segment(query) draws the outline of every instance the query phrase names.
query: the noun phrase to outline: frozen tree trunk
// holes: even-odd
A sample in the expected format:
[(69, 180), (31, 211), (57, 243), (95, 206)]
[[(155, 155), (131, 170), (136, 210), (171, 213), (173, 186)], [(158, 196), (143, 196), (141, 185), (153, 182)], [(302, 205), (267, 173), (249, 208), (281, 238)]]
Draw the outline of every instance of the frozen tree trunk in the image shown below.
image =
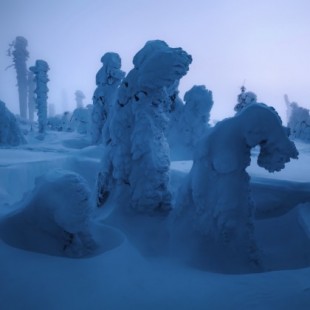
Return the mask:
[(29, 119), (31, 123), (34, 121), (35, 103), (35, 87), (34, 75), (32, 71), (28, 71), (28, 107)]
[(98, 72), (96, 76), (96, 83), (97, 87), (94, 93), (93, 98), (93, 107), (91, 117), (91, 139), (93, 144), (101, 143), (102, 139), (102, 132), (105, 124), (107, 127), (108, 116), (110, 112), (116, 101), (117, 91), (122, 79), (124, 78), (124, 73), (121, 69), (121, 60), (120, 56), (116, 53), (109, 52), (103, 55), (101, 59), (102, 64), (102, 68)]
[(47, 83), (49, 80), (47, 74), (49, 67), (47, 63), (43, 60), (37, 60), (35, 66), (31, 67), (30, 70), (35, 74), (36, 90), (35, 88), (36, 98), (36, 105), (38, 113), (39, 132), (40, 134), (44, 134), (46, 130), (47, 122), (47, 100), (48, 94), (47, 96), (48, 90)]
[[(17, 82), (19, 97), (20, 117), (27, 120), (27, 89), (28, 85), (27, 80), (28, 76), (27, 75), (27, 67), (26, 62), (29, 56), (27, 49), (27, 45), (28, 43), (26, 39), (19, 35), (11, 45), (8, 54), (13, 57), (13, 61), (14, 65), (17, 75)], [(13, 51), (10, 50), (13, 49)]]
[(170, 101), (167, 88), (173, 84), (187, 73), (192, 58), (180, 48), (170, 48), (164, 41), (149, 41), (134, 57), (133, 62), (135, 67), (129, 73), (120, 86), (118, 99), (109, 128), (110, 136), (110, 141), (102, 168), (98, 178), (98, 204), (102, 205), (115, 185), (124, 186), (124, 190), (129, 190), (130, 196), (129, 209), (134, 212), (148, 214), (167, 212), (170, 208), (171, 202), (171, 195), (169, 189), (169, 168), (170, 164), (169, 149), (166, 134)]

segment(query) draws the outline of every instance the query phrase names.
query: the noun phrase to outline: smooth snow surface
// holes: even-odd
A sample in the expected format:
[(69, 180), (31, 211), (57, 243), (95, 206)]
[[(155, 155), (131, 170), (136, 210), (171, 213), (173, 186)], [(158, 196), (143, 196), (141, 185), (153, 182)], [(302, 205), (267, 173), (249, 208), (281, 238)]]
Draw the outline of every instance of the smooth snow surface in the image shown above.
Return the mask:
[[(118, 195), (109, 198), (105, 208), (95, 209), (90, 219), (92, 234), (99, 248), (91, 255), (77, 260), (59, 253), (38, 250), (34, 245), (46, 247), (60, 250), (58, 241), (37, 227), (31, 226), (21, 214), (27, 204), (27, 197), (34, 198), (37, 190), (35, 180), (39, 177), (46, 181), (56, 174), (67, 184), (67, 175), (81, 181), (87, 197), (87, 188), (94, 189), (104, 146), (91, 146), (85, 136), (74, 132), (47, 132), (44, 142), (37, 139), (34, 131), (27, 136), (28, 144), (9, 149), (1, 149), (0, 154), (0, 306), (4, 310), (33, 309), (101, 309), (280, 309), (310, 309), (309, 204), (310, 185), (308, 168), (310, 145), (297, 143), (300, 160), (290, 162), (284, 170), (270, 174), (256, 165), (257, 155), (254, 149), (251, 166), (247, 170), (251, 177), (251, 196), (257, 205), (254, 222), (265, 268), (264, 272), (247, 274), (225, 274), (208, 271), (203, 265), (182, 253), (182, 246), (167, 247), (167, 219), (158, 217), (127, 217), (128, 221), (124, 224), (124, 216), (109, 216), (117, 203), (127, 204), (126, 197)], [(170, 184), (174, 200), (191, 167), (193, 162), (172, 162)], [(52, 196), (47, 192), (42, 192), (48, 208), (49, 199), (63, 193), (71, 200), (77, 199), (69, 194), (76, 187), (72, 185), (67, 191), (62, 188)], [(67, 170), (58, 174), (57, 169)], [(25, 246), (30, 239), (32, 246)], [(157, 252), (152, 251), (160, 246)]]

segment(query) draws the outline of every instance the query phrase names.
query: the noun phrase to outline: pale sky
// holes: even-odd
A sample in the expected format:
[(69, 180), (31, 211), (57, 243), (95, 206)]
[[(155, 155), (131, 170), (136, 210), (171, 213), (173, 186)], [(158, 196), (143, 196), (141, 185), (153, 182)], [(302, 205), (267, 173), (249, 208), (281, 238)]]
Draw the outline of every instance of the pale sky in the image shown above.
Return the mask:
[(28, 50), (30, 54), (28, 66), (33, 65), (36, 59), (46, 60), (50, 67), (49, 97), (48, 102), (56, 104), (56, 112), (63, 112), (62, 103), (65, 92), (71, 109), (75, 107), (74, 92), (79, 89), (85, 93), (86, 97), (85, 103), (91, 103), (92, 94), (95, 89), (95, 75), (101, 66), (100, 59), (103, 54), (110, 51), (118, 52), (122, 58), (123, 70), (127, 72), (132, 68), (132, 58), (147, 40), (163, 39), (172, 47), (181, 47), (193, 56), (193, 62), (187, 75), (182, 79), (180, 87), (181, 96), (194, 85), (204, 85), (214, 93), (214, 106), (211, 117), (218, 120), (234, 114), (233, 110), (237, 96), (244, 81), (247, 89), (256, 93), (259, 101), (275, 107), (286, 123), (283, 95), (287, 93), (290, 99), (310, 109), (310, 85), (309, 81), (310, 63), (310, 0), (187, 0), (4, 0), (0, 0), (0, 100), (4, 101), (13, 112), (18, 112), (18, 99), (14, 67), (3, 71), (12, 61), (6, 54), (7, 46), (18, 36), (24, 36), (28, 41)]

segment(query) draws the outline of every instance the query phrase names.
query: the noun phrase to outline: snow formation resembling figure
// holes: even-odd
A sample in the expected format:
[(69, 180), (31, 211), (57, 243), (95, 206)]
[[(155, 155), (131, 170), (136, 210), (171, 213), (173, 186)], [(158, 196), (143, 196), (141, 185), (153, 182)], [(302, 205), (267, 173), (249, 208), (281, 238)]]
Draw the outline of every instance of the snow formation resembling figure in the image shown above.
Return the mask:
[[(292, 158), (296, 159), (298, 155), (295, 145), (288, 137), (288, 130), (283, 126), (280, 118), (274, 109), (263, 104), (254, 103), (245, 107), (234, 117), (226, 119), (218, 123), (206, 134), (197, 147), (192, 168), (185, 186), (186, 197), (183, 197), (177, 209), (177, 219), (182, 221), (188, 217), (194, 231), (215, 246), (220, 252), (223, 258), (229, 261), (227, 250), (231, 256), (239, 257), (243, 263), (249, 262), (254, 264), (260, 264), (258, 250), (255, 242), (253, 217), (254, 205), (251, 200), (250, 191), (250, 178), (245, 169), (250, 165), (250, 149), (256, 146), (260, 146), (260, 152), (257, 161), (259, 165), (270, 172), (279, 171), (284, 168), (286, 163)], [(208, 250), (211, 252), (212, 246)]]
[(46, 61), (42, 60), (37, 60), (35, 64), (35, 66), (30, 67), (30, 71), (31, 71), (35, 74), (36, 90), (35, 88), (36, 98), (36, 106), (38, 113), (39, 132), (40, 134), (44, 134), (46, 130), (47, 124), (47, 104), (48, 90), (47, 83), (49, 80), (47, 74), (49, 67)]
[(170, 160), (166, 132), (168, 125), (170, 104), (171, 102), (167, 89), (178, 80), (187, 73), (192, 60), (190, 55), (180, 48), (170, 48), (164, 41), (156, 40), (147, 42), (143, 48), (136, 54), (133, 60), (134, 67), (123, 81), (120, 87), (117, 101), (109, 127), (110, 135), (110, 141), (98, 180), (98, 205), (102, 205), (116, 184), (122, 186), (124, 190), (128, 190), (130, 198), (129, 209), (139, 213), (150, 214), (157, 212), (165, 212), (171, 208), (171, 195), (168, 188)]
[(94, 93), (93, 98), (93, 106), (91, 118), (91, 139), (93, 144), (102, 142), (102, 133), (104, 126), (107, 126), (107, 121), (108, 115), (116, 101), (117, 91), (120, 84), (125, 75), (125, 74), (121, 69), (121, 58), (117, 53), (109, 52), (103, 55), (101, 59), (102, 67), (98, 72), (96, 76), (96, 83), (97, 87)]

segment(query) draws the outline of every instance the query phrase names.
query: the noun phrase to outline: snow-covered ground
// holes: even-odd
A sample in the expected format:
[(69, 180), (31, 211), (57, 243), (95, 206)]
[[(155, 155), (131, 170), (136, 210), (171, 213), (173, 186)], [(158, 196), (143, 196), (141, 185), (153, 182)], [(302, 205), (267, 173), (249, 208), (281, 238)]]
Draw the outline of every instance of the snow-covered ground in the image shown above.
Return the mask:
[[(256, 204), (256, 224), (257, 237), (264, 262), (265, 272), (249, 274), (227, 274), (211, 272), (170, 255), (147, 256), (142, 254), (139, 248), (130, 235), (116, 227), (112, 227), (105, 220), (104, 210), (96, 211), (97, 216), (93, 220), (92, 234), (100, 248), (92, 255), (81, 258), (71, 258), (53, 253), (45, 254), (28, 246), (26, 241), (33, 239), (40, 242), (39, 229), (27, 230), (29, 223), (22, 218), (16, 216), (34, 188), (36, 178), (55, 169), (63, 169), (76, 172), (85, 179), (91, 191), (95, 189), (96, 175), (99, 168), (102, 147), (89, 145), (85, 137), (76, 133), (48, 132), (45, 140), (40, 141), (35, 138), (28, 138), (29, 143), (15, 148), (0, 149), (0, 309), (8, 310), (27, 309), (177, 309), (310, 309), (310, 204), (310, 184), (309, 180), (310, 144), (296, 143), (300, 153), (299, 160), (291, 161), (283, 171), (270, 174), (255, 164), (255, 151), (252, 158), (252, 163), (248, 170), (251, 176), (252, 197)], [(177, 195), (177, 189), (191, 168), (192, 162), (178, 161), (171, 164), (171, 183), (173, 195)], [(56, 247), (56, 243), (50, 243)]]

